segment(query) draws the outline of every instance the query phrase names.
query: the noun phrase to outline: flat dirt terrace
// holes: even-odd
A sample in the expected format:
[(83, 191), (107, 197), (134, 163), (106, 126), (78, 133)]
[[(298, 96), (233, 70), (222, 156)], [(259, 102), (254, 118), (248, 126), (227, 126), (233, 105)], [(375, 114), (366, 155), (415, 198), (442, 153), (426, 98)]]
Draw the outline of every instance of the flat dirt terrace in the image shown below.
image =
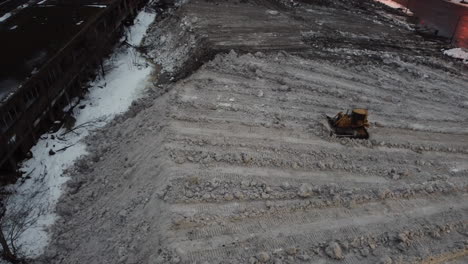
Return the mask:
[[(43, 263), (382, 263), (466, 263), (468, 259), (468, 83), (462, 64), (441, 56), (441, 42), (424, 39), (411, 31), (402, 14), (367, 0), (324, 1), (266, 1), (190, 1), (154, 25), (142, 45), (148, 52), (148, 58), (159, 64), (155, 77), (164, 82), (151, 88), (148, 97), (137, 103), (131, 110), (88, 139), (90, 156), (83, 159), (71, 170), (72, 178), (57, 210), (61, 217), (53, 230), (52, 244), (42, 258)], [(369, 108), (371, 125), (369, 140), (338, 139), (330, 136), (324, 125), (324, 114), (332, 115), (356, 107)]]

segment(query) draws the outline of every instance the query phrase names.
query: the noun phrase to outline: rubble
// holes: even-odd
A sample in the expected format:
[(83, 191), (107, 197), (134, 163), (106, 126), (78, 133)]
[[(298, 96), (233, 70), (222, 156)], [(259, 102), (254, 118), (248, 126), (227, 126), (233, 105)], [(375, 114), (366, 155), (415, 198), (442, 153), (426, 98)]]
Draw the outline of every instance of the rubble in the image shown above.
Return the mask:
[(331, 258), (340, 260), (344, 258), (342, 250), (339, 244), (335, 242), (331, 242), (325, 250), (328, 256)]

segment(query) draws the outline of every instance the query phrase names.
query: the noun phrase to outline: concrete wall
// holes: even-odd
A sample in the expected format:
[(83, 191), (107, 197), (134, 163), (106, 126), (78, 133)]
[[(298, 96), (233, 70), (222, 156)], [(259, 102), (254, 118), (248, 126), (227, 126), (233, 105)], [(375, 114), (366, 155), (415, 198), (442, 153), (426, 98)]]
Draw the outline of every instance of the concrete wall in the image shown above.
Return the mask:
[(419, 19), (421, 24), (429, 26), (437, 29), (439, 35), (451, 38), (453, 37), (455, 44), (462, 47), (468, 48), (468, 6), (456, 4), (442, 0), (392, 0), (410, 9)]

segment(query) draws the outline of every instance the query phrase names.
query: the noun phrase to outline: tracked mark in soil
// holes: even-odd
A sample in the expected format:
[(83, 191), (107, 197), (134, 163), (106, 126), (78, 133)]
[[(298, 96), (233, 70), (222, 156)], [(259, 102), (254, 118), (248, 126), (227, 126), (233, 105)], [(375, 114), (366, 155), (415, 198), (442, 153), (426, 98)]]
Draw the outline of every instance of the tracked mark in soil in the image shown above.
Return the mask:
[[(57, 264), (65, 258), (71, 263), (291, 263), (432, 263), (464, 261), (468, 245), (468, 96), (466, 76), (460, 74), (458, 65), (436, 55), (442, 44), (417, 37), (389, 16), (379, 16), (382, 7), (370, 0), (350, 0), (292, 1), (275, 0), (239, 1), (213, 1), (191, 0), (151, 30), (143, 44), (150, 51), (148, 56), (161, 66), (160, 79), (164, 79), (166, 94), (147, 103), (146, 107), (114, 122), (110, 128), (90, 139), (92, 156), (78, 163), (67, 195), (57, 210), (63, 220), (57, 230), (50, 254)], [(356, 107), (364, 107), (370, 110), (370, 140), (357, 140), (332, 137), (324, 124), (324, 114), (332, 115)]]

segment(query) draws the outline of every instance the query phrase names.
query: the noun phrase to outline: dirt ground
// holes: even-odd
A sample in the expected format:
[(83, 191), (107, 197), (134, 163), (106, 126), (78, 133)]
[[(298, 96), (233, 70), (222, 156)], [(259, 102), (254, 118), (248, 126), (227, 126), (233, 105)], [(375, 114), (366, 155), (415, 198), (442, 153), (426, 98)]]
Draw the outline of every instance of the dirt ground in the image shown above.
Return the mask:
[[(272, 0), (209, 1), (193, 0), (154, 24), (143, 43), (150, 59), (159, 64), (154, 78), (160, 81), (149, 88), (148, 96), (139, 102), (128, 112), (88, 139), (91, 155), (78, 162), (70, 172), (72, 179), (57, 209), (60, 219), (54, 227), (51, 244), (41, 260), (45, 263), (334, 263), (466, 263), (468, 259), (468, 102), (467, 78), (462, 64), (440, 56), (444, 43), (424, 39), (413, 32), (402, 14), (367, 0), (276, 1)], [(338, 139), (330, 136), (324, 125), (324, 116), (355, 107), (369, 108), (371, 125), (369, 140)]]

